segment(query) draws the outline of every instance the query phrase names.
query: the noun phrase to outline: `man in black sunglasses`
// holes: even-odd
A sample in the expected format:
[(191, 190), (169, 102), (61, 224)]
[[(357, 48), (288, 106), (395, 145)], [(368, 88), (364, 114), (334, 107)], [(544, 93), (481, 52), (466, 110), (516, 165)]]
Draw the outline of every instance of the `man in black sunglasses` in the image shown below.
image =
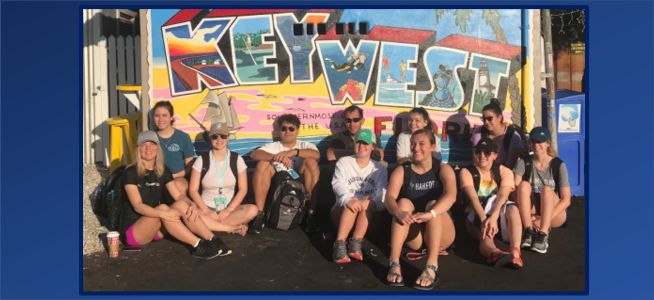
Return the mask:
[[(283, 170), (292, 169), (303, 176), (303, 183), (310, 196), (314, 196), (313, 190), (319, 178), (320, 172), (318, 162), (320, 158), (320, 154), (316, 146), (310, 142), (300, 141), (297, 138), (299, 133), (300, 121), (296, 115), (290, 114), (286, 114), (279, 116), (276, 120), (276, 128), (279, 132), (280, 141), (278, 141), (266, 144), (251, 153), (250, 157), (258, 162), (253, 177), (255, 204), (260, 212), (252, 223), (251, 228), (251, 232), (260, 233), (263, 227), (265, 201), (271, 186), (271, 179), (277, 170)], [(315, 210), (315, 201), (310, 197), (310, 211)]]
[[(343, 126), (345, 130), (335, 133), (331, 137), (330, 145), (326, 152), (327, 160), (333, 165), (340, 157), (352, 155), (354, 154), (354, 138), (357, 132), (361, 129), (365, 119), (363, 116), (363, 110), (359, 107), (355, 105), (350, 105), (344, 112)], [(383, 161), (383, 149), (377, 146), (376, 145), (371, 155), (371, 158), (376, 161)]]

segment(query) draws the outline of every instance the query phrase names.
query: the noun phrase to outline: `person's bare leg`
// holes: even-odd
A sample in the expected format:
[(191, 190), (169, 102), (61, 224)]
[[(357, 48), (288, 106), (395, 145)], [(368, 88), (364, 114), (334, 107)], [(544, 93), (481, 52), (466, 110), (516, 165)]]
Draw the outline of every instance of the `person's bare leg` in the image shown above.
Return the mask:
[(253, 184), (254, 196), (255, 204), (259, 211), (263, 211), (264, 209), (266, 198), (270, 188), (272, 178), (275, 172), (274, 166), (270, 162), (266, 161), (259, 161), (256, 166), (255, 171), (253, 175)]

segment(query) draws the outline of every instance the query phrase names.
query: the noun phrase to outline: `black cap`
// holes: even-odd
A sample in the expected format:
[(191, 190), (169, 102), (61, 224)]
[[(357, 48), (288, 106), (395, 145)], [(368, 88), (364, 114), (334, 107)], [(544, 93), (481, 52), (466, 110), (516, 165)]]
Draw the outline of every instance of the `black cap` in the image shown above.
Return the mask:
[(493, 152), (497, 153), (498, 151), (497, 143), (492, 139), (487, 137), (482, 137), (478, 142), (474, 148), (475, 150), (483, 152)]
[(544, 127), (536, 127), (531, 130), (531, 131), (529, 135), (530, 140), (536, 142), (541, 143), (550, 140), (550, 134), (548, 129)]

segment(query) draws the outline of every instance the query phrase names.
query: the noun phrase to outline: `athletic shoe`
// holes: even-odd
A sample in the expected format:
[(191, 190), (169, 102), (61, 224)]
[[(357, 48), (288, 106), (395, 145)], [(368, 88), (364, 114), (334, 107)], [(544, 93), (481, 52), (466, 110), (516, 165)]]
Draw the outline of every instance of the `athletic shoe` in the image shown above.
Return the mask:
[(351, 261), (347, 254), (347, 252), (346, 245), (344, 240), (336, 240), (333, 245), (333, 261), (337, 263), (350, 263)]
[(232, 251), (218, 236), (214, 235), (214, 237), (210, 240), (209, 241), (210, 246), (215, 248), (219, 250), (220, 253), (219, 256), (225, 256), (229, 255), (233, 252)]
[(207, 260), (213, 259), (221, 254), (221, 250), (213, 246), (212, 246), (210, 242), (206, 240), (200, 240), (198, 246), (193, 249), (191, 253), (193, 257), (202, 259)]
[(347, 248), (348, 256), (356, 260), (361, 261), (363, 260), (362, 247), (362, 240), (358, 239), (349, 239), (347, 246)]
[(540, 231), (535, 235), (533, 243), (531, 247), (531, 250), (543, 254), (547, 252), (548, 246), (548, 238), (547, 234), (541, 231)]
[(263, 229), (265, 225), (265, 215), (261, 210), (254, 219), (249, 223), (248, 230), (249, 233), (258, 234), (262, 233)]
[(522, 239), (521, 248), (531, 248), (532, 246), (533, 240), (536, 233), (530, 226), (523, 231)]

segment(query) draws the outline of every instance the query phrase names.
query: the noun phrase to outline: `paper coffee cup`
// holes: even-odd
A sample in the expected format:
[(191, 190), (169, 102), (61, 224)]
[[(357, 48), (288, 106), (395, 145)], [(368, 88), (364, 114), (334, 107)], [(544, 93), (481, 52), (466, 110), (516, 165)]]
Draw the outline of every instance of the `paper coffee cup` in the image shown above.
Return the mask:
[(115, 258), (119, 256), (119, 249), (120, 245), (119, 236), (120, 236), (119, 232), (115, 231), (112, 231), (107, 233), (107, 240), (109, 251), (109, 255), (111, 258)]

